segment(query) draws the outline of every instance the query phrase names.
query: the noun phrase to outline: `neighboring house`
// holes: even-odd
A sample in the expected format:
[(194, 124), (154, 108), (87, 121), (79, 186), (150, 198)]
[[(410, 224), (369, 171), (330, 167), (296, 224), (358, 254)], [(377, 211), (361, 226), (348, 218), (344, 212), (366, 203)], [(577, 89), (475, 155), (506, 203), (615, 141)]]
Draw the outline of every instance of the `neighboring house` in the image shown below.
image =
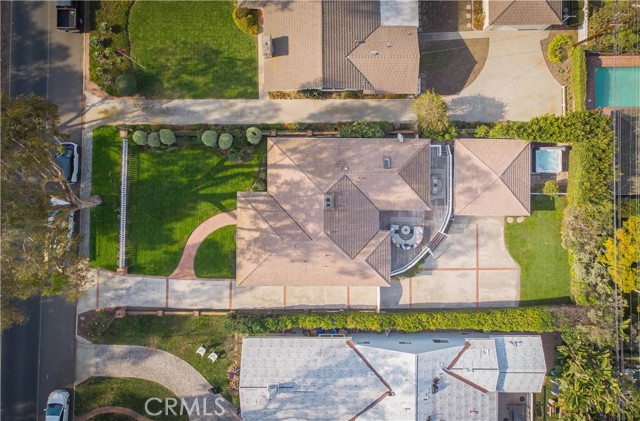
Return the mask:
[(531, 151), (529, 142), (520, 140), (502, 139), (459, 139), (455, 141), (454, 154), (455, 171), (454, 176), (454, 215), (495, 216), (525, 216), (531, 213), (530, 193)]
[(434, 420), (480, 420), (525, 419), (525, 413), (531, 412), (533, 398), (531, 394), (540, 392), (545, 378), (546, 365), (540, 336), (489, 336), (480, 334), (475, 338), (465, 338), (466, 333), (450, 332), (426, 334), (355, 334), (351, 337), (313, 337), (292, 336), (244, 338), (243, 343), (239, 392), (241, 415), (244, 420)]
[(306, 89), (320, 89), (328, 91), (363, 91), (367, 93), (416, 94), (419, 90), (419, 67), (420, 57), (417, 34), (418, 18), (418, 0), (346, 1), (277, 1), (243, 2), (244, 7), (260, 7), (263, 12), (263, 27), (260, 36), (260, 52), (263, 56), (264, 91), (292, 91)]
[(238, 192), (237, 261), (236, 278), (238, 286), (317, 286), (388, 287), (392, 275), (417, 261), (428, 252), (431, 242), (440, 238), (450, 213), (449, 175), (450, 156), (445, 148), (431, 144), (428, 140), (414, 139), (401, 142), (391, 139), (345, 139), (269, 138), (267, 144), (268, 192)]
[(619, 147), (619, 153), (618, 158), (621, 175), (617, 188), (617, 195), (634, 196), (640, 195), (640, 150), (639, 152), (640, 119), (637, 115), (637, 111), (630, 112), (629, 110), (619, 109), (612, 112), (613, 127)]
[(483, 6), (485, 14), (485, 22), (484, 29), (544, 30), (554, 25), (560, 25), (563, 21), (563, 0), (483, 0)]

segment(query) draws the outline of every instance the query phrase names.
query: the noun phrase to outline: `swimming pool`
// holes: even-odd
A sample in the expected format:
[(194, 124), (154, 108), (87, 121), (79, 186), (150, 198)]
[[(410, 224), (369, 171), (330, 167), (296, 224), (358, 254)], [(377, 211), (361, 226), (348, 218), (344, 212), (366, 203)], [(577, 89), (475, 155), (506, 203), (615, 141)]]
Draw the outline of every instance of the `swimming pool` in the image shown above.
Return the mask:
[(558, 173), (562, 171), (562, 148), (543, 147), (536, 150), (535, 157), (535, 173)]
[(602, 67), (595, 69), (595, 103), (596, 107), (640, 107), (640, 67)]

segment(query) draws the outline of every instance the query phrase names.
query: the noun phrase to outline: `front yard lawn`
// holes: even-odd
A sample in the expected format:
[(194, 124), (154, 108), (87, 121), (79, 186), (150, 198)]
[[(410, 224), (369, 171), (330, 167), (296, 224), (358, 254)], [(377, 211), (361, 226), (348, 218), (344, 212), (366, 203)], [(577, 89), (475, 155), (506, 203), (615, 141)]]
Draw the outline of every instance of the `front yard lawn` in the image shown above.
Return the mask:
[(521, 223), (505, 223), (505, 239), (507, 247), (511, 255), (521, 267), (521, 291), (520, 300), (522, 305), (533, 304), (569, 303), (569, 284), (570, 276), (567, 250), (562, 247), (560, 233), (563, 211), (567, 203), (565, 198), (551, 198), (547, 196), (532, 196), (532, 215), (528, 217)]
[(233, 1), (160, 1), (138, 0), (131, 9), (128, 25), (132, 56), (145, 67), (135, 66), (138, 79), (139, 93), (148, 98), (188, 98), (192, 99), (211, 98), (257, 98), (258, 83), (257, 70), (257, 39), (244, 33), (232, 21)]
[(236, 229), (236, 225), (232, 225), (220, 228), (212, 233), (203, 241), (198, 249), (194, 262), (194, 269), (197, 277), (208, 278), (235, 278), (235, 268), (236, 246), (235, 239)]
[[(107, 406), (117, 406), (130, 409), (153, 420), (188, 420), (188, 415), (165, 415), (153, 416), (146, 413), (145, 408), (145, 402), (152, 397), (160, 399), (164, 402), (164, 398), (177, 398), (173, 392), (161, 385), (145, 380), (133, 378), (92, 377), (75, 387), (74, 414), (83, 415), (94, 409)], [(106, 414), (95, 417), (91, 420), (104, 420), (129, 419), (128, 417), (111, 414)], [(163, 409), (158, 402), (149, 403), (149, 409), (153, 412)]]

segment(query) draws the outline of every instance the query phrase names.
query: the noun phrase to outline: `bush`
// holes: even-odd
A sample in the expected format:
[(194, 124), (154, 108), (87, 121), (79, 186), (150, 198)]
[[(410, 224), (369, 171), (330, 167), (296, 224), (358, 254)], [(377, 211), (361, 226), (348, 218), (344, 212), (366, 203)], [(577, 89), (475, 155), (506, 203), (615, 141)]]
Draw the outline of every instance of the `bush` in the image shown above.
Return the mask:
[(330, 313), (253, 315), (244, 313), (229, 313), (225, 320), (225, 326), (230, 331), (248, 334), (264, 334), (272, 332), (279, 332), (296, 327), (304, 329), (314, 329), (320, 327), (327, 329), (336, 328), (356, 329), (372, 332), (382, 332), (388, 329), (406, 332), (420, 332), (426, 330), (444, 329), (451, 330), (484, 330), (506, 332), (548, 332), (556, 330), (555, 318), (546, 307), (528, 307), (526, 308), (512, 308), (470, 311), (459, 310), (422, 312), (384, 313), (352, 312)]
[(117, 77), (115, 84), (117, 93), (121, 96), (131, 96), (135, 94), (137, 90), (137, 83), (135, 77), (129, 73), (125, 73)]
[(457, 135), (457, 130), (450, 122), (447, 113), (447, 105), (438, 94), (431, 90), (425, 92), (415, 99), (412, 105), (412, 109), (416, 115), (417, 123), (424, 137), (438, 139), (454, 139)]
[(148, 137), (147, 144), (150, 146), (154, 147), (158, 147), (161, 145), (160, 138), (158, 132), (151, 132)]
[(489, 137), (490, 129), (487, 125), (479, 125), (475, 130), (475, 137), (478, 138), (485, 138)]
[(558, 184), (555, 180), (547, 180), (544, 184), (542, 192), (544, 195), (553, 196), (557, 195), (560, 192)]
[(384, 137), (385, 133), (377, 122), (359, 121), (349, 125), (340, 128), (339, 133), (340, 137), (349, 138), (380, 138)]
[(148, 140), (148, 136), (146, 132), (139, 130), (138, 130), (133, 133), (133, 141), (138, 145), (142, 146), (146, 145)]
[(256, 145), (260, 142), (262, 138), (262, 134), (261, 130), (255, 127), (249, 127), (246, 131), (246, 137), (248, 142), (254, 145)]
[(245, 33), (249, 35), (254, 35), (258, 34), (259, 11), (254, 9), (242, 8), (238, 8), (237, 6), (233, 8), (232, 16), (233, 20), (237, 27)]
[(166, 129), (162, 129), (159, 131), (159, 135), (161, 143), (167, 145), (172, 145), (176, 143), (176, 139), (175, 135), (172, 130)]
[(573, 66), (572, 70), (573, 100), (573, 111), (582, 111), (586, 109), (587, 85), (587, 72), (586, 57), (584, 49), (580, 46), (578, 46), (573, 49)]
[(226, 150), (230, 148), (233, 144), (233, 136), (228, 133), (224, 133), (220, 135), (218, 144), (220, 148), (221, 149)]
[(201, 139), (204, 144), (210, 147), (216, 147), (217, 145), (218, 135), (216, 131), (211, 130), (207, 130), (203, 132), (202, 137)]
[(308, 99), (322, 99), (323, 97), (323, 93), (321, 90), (317, 89), (306, 89), (302, 90), (297, 91), (303, 98)]
[(555, 37), (549, 45), (547, 51), (547, 56), (550, 61), (554, 63), (561, 63), (567, 60), (569, 52), (572, 47), (573, 41), (569, 35), (565, 34), (562, 34)]

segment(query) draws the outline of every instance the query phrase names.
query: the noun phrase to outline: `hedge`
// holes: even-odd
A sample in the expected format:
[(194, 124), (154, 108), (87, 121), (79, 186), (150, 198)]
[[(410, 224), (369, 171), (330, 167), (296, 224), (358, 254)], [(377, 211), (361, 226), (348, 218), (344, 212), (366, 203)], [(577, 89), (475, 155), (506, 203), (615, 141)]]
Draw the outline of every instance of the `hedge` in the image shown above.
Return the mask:
[(121, 96), (131, 96), (135, 94), (137, 90), (137, 83), (135, 78), (132, 74), (126, 73), (117, 77), (115, 84), (116, 89), (117, 93)]
[(210, 130), (206, 130), (202, 135), (201, 139), (204, 144), (210, 147), (214, 147), (217, 146), (218, 135), (216, 131)]
[(138, 145), (142, 146), (146, 145), (148, 140), (148, 136), (147, 133), (141, 130), (138, 130), (133, 133), (132, 140)]
[(158, 132), (151, 132), (148, 137), (148, 145), (154, 147), (158, 147), (161, 145), (160, 138)]
[(224, 133), (220, 135), (218, 142), (219, 147), (224, 150), (228, 149), (232, 146), (233, 142), (233, 136), (228, 133)]
[(168, 145), (172, 145), (176, 143), (176, 139), (175, 135), (172, 130), (166, 129), (161, 129), (159, 132), (160, 140), (163, 144)]
[(355, 329), (372, 332), (382, 332), (388, 329), (406, 332), (416, 332), (439, 329), (454, 330), (482, 330), (506, 332), (549, 332), (557, 330), (554, 317), (547, 307), (528, 307), (485, 310), (466, 310), (386, 313), (352, 312), (302, 314), (286, 314), (254, 315), (243, 313), (230, 313), (226, 316), (225, 323), (227, 330), (246, 334), (263, 334), (282, 331), (293, 328), (312, 329), (320, 327), (327, 329), (334, 328)]
[(349, 125), (340, 128), (339, 133), (340, 137), (349, 138), (382, 138), (385, 134), (384, 130), (379, 123), (375, 122), (365, 121), (359, 121)]
[(573, 111), (581, 111), (586, 110), (587, 84), (587, 70), (585, 50), (580, 46), (578, 46), (573, 49), (572, 57), (573, 56), (572, 78), (573, 90), (574, 93), (573, 98)]

